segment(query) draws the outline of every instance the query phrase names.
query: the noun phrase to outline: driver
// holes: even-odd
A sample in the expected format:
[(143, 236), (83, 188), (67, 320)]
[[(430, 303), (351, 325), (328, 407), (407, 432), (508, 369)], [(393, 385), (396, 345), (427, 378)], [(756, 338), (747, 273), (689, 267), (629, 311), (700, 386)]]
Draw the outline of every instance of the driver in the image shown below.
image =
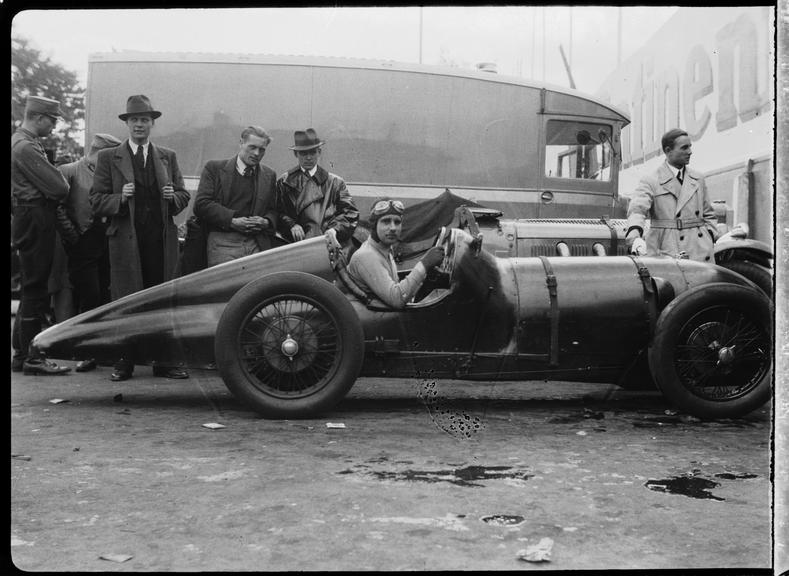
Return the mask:
[(429, 270), (441, 264), (444, 258), (444, 248), (440, 246), (431, 247), (405, 278), (398, 281), (397, 269), (391, 250), (393, 246), (400, 241), (404, 206), (401, 201), (384, 198), (374, 202), (370, 215), (371, 235), (352, 256), (347, 268), (350, 276), (363, 291), (375, 297), (391, 307), (401, 309), (412, 299), (422, 285)]

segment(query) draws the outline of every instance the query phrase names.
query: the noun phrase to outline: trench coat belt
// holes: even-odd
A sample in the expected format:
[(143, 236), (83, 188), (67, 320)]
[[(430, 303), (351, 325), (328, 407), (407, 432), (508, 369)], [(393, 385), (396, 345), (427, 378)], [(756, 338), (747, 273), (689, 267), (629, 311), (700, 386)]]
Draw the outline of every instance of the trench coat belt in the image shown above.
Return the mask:
[(685, 219), (678, 218), (674, 219), (652, 219), (650, 222), (650, 228), (671, 229), (676, 229), (680, 230), (704, 225), (704, 220), (700, 218), (687, 218)]

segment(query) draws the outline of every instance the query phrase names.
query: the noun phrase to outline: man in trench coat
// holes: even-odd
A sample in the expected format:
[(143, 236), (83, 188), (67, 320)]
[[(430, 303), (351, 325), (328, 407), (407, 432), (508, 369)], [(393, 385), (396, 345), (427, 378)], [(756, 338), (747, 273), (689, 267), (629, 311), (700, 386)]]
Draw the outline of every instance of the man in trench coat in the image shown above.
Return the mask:
[[(713, 245), (718, 236), (717, 223), (702, 174), (688, 167), (691, 155), (691, 142), (687, 133), (679, 129), (672, 129), (663, 135), (661, 143), (666, 159), (655, 171), (643, 177), (631, 198), (628, 209), (628, 227), (626, 238), (632, 253), (651, 256), (666, 255), (674, 257), (683, 252), (692, 260), (714, 263)], [(651, 221), (646, 238), (642, 238), (647, 218)]]
[[(150, 132), (161, 113), (153, 108), (149, 99), (143, 95), (135, 95), (128, 98), (126, 113), (118, 115), (129, 129), (129, 137), (115, 148), (99, 151), (90, 197), (95, 215), (110, 217), (107, 231), (111, 271), (111, 296), (113, 300), (173, 278), (178, 258), (177, 228), (172, 218), (187, 206), (190, 199), (173, 150), (149, 142)], [(133, 350), (127, 350), (117, 364), (111, 378), (114, 382), (131, 378), (135, 361), (144, 361), (144, 358), (135, 358)], [(154, 375), (172, 378), (185, 378), (189, 375), (183, 370), (154, 365)]]

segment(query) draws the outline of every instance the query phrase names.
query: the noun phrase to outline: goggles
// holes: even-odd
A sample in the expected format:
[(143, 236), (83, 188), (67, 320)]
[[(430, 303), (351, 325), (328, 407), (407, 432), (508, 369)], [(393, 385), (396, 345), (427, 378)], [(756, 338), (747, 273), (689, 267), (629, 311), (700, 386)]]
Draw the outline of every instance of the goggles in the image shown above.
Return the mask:
[(404, 206), (402, 202), (398, 200), (380, 200), (373, 205), (371, 212), (371, 217), (379, 217), (388, 214), (393, 214), (402, 215), (404, 211)]

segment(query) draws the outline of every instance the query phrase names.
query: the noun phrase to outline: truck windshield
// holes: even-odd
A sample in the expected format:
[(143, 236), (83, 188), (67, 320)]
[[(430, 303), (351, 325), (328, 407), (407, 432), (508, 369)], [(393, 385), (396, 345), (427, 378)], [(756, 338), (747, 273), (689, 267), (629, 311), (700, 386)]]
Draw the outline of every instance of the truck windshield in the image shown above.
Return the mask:
[(612, 130), (610, 126), (585, 122), (558, 120), (549, 120), (546, 129), (545, 175), (552, 178), (575, 179), (593, 179), (603, 181), (609, 181), (611, 177), (611, 150), (610, 141)]

